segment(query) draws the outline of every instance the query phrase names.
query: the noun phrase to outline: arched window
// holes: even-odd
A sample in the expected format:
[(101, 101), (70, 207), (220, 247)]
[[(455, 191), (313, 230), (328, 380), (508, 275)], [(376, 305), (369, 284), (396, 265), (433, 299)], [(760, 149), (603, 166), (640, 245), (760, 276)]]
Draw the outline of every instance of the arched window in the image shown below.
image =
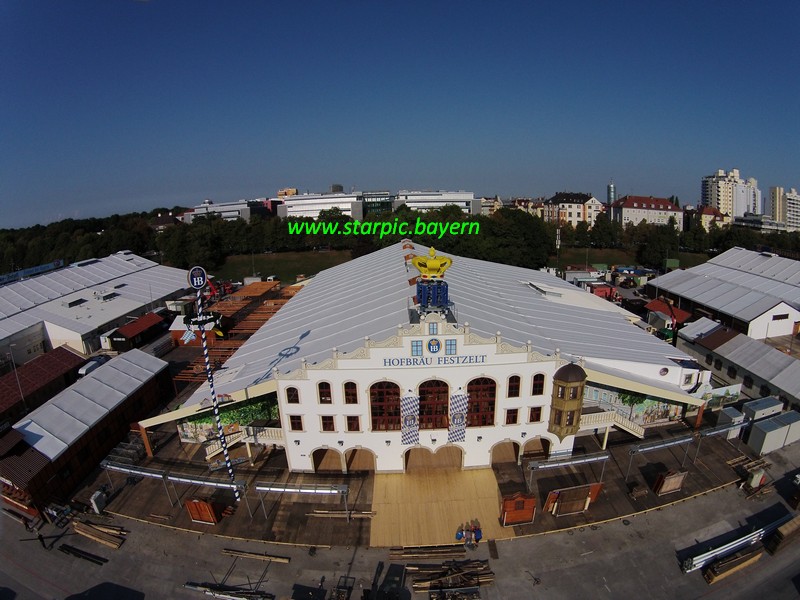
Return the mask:
[(285, 391), (286, 395), (286, 399), (287, 403), (294, 404), (299, 404), (300, 402), (298, 389), (294, 387), (287, 387)]
[(533, 377), (532, 390), (532, 395), (536, 396), (544, 394), (544, 390), (545, 378), (544, 374), (537, 374)]
[(448, 427), (449, 393), (449, 387), (447, 383), (439, 380), (429, 380), (420, 384), (419, 389), (419, 429), (444, 429)]
[(376, 431), (401, 430), (401, 413), (400, 390), (399, 386), (393, 382), (384, 381), (374, 383), (369, 389), (372, 430)]
[(357, 404), (358, 402), (357, 383), (349, 381), (344, 383), (344, 394), (345, 404)]
[(495, 418), (496, 385), (493, 379), (482, 377), (471, 380), (466, 388), (469, 396), (467, 420), (467, 427), (493, 426)]
[(331, 385), (327, 382), (318, 382), (318, 399), (321, 404), (328, 404), (332, 403)]
[(511, 398), (514, 397), (514, 398), (519, 397), (520, 393), (520, 376), (514, 375), (509, 377), (508, 382), (508, 386), (507, 397)]

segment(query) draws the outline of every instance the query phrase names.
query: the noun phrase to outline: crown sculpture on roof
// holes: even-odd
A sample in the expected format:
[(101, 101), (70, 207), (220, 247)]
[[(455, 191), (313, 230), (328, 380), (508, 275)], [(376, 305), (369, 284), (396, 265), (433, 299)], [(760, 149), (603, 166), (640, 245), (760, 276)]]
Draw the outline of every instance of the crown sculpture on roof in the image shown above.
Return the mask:
[(419, 270), (421, 279), (426, 280), (435, 280), (442, 279), (446, 270), (452, 265), (452, 259), (447, 257), (435, 254), (435, 249), (431, 246), (428, 256), (416, 256), (410, 260), (414, 267)]

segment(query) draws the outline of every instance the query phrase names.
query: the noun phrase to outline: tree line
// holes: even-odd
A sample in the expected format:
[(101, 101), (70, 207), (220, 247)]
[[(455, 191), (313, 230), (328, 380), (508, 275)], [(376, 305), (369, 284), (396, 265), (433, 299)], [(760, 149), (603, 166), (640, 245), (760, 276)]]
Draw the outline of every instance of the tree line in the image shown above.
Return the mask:
[[(766, 248), (800, 255), (800, 234), (781, 232), (764, 233), (737, 226), (719, 227), (714, 224), (707, 232), (696, 219), (682, 233), (671, 223), (665, 226), (645, 223), (620, 225), (601, 213), (592, 228), (584, 221), (576, 227), (546, 223), (539, 217), (516, 209), (502, 208), (490, 216), (465, 214), (454, 205), (422, 213), (401, 206), (394, 211), (365, 217), (365, 221), (393, 223), (396, 219), (410, 223), (455, 222), (477, 223), (478, 235), (354, 235), (290, 235), (286, 218), (253, 216), (249, 222), (242, 220), (226, 221), (214, 215), (196, 217), (191, 224), (180, 223), (157, 233), (151, 224), (159, 213), (181, 213), (181, 207), (84, 220), (69, 219), (43, 226), (0, 231), (0, 272), (7, 273), (61, 259), (68, 263), (127, 250), (179, 268), (200, 264), (210, 268), (220, 267), (228, 256), (326, 248), (350, 250), (354, 258), (395, 243), (403, 237), (411, 237), (418, 243), (463, 256), (529, 268), (541, 268), (556, 251), (556, 241), (559, 236), (561, 247), (617, 248), (625, 250), (644, 266), (663, 268), (665, 258), (677, 257), (679, 251), (717, 253), (736, 246), (754, 250)], [(352, 220), (336, 208), (320, 213), (318, 221), (343, 224)], [(300, 223), (312, 219), (289, 218)]]

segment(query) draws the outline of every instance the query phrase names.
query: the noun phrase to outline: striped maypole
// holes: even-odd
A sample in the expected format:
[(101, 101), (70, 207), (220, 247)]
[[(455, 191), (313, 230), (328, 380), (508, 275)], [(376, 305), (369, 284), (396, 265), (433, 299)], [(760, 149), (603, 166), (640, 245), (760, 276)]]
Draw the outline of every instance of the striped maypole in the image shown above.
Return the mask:
[[(209, 355), (207, 341), (203, 321), (203, 298), (201, 289), (197, 289), (197, 323), (200, 333), (207, 377), (209, 383), (214, 415), (219, 439), (221, 444), (226, 465), (231, 482), (235, 483), (235, 477), (221, 421), (218, 400), (215, 391), (213, 377)], [(238, 503), (241, 499), (238, 487), (234, 487), (235, 498)]]

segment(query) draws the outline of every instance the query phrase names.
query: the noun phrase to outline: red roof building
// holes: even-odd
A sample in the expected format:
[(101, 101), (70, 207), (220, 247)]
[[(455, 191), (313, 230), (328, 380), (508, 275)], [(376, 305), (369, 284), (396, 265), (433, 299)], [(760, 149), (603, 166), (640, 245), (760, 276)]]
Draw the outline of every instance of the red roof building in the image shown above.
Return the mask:
[(28, 412), (38, 407), (73, 383), (78, 379), (78, 370), (86, 362), (85, 358), (70, 350), (65, 345), (35, 358), (21, 366), (14, 368), (0, 378), (0, 423), (6, 421), (13, 423), (24, 416), (26, 407)]
[(119, 328), (110, 336), (111, 344), (113, 349), (122, 352), (141, 346), (154, 338), (159, 332), (163, 331), (163, 318), (155, 313), (148, 313), (133, 321)]

